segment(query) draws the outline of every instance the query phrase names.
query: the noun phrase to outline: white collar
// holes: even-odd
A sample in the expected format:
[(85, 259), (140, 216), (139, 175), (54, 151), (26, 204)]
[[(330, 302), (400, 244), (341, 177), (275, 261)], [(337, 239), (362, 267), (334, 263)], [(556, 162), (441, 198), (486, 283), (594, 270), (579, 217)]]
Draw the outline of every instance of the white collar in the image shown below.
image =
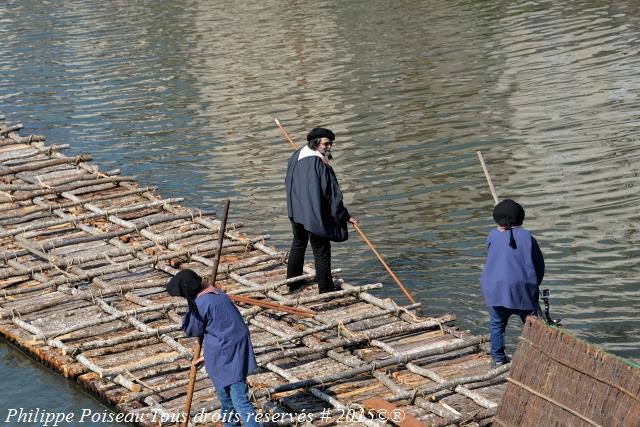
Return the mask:
[(315, 156), (319, 157), (325, 161), (326, 161), (326, 157), (318, 151), (310, 149), (309, 147), (305, 145), (300, 151), (299, 155), (298, 160), (299, 161), (306, 157)]

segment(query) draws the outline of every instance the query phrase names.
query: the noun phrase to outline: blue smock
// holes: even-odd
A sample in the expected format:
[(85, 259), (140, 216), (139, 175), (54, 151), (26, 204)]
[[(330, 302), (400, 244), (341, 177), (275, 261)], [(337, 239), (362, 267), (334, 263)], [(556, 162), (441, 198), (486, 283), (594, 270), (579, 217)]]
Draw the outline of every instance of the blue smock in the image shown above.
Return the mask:
[(512, 232), (518, 248), (514, 249), (509, 245), (510, 235), (509, 230), (503, 231), (496, 229), (492, 230), (487, 239), (488, 250), (487, 259), (481, 278), (481, 285), (486, 305), (503, 307), (522, 310), (534, 310), (538, 307), (539, 286), (543, 279), (545, 267), (543, 257), (537, 242), (528, 230), (521, 227), (513, 227)]
[(194, 314), (188, 311), (183, 318), (182, 330), (189, 336), (199, 337), (204, 335), (203, 344), (203, 353), (206, 370), (216, 389), (222, 388), (234, 383), (245, 380), (248, 374), (256, 370), (257, 366), (248, 328), (235, 305), (222, 290), (217, 288), (212, 292), (203, 294), (194, 299), (199, 313)]
[(295, 152), (289, 159), (285, 181), (286, 187), (288, 216), (292, 221), (303, 225), (306, 230), (320, 237), (339, 242), (347, 240), (348, 236), (347, 225), (350, 215), (343, 203), (343, 196), (333, 169), (316, 156), (309, 156), (299, 160), (301, 148)]

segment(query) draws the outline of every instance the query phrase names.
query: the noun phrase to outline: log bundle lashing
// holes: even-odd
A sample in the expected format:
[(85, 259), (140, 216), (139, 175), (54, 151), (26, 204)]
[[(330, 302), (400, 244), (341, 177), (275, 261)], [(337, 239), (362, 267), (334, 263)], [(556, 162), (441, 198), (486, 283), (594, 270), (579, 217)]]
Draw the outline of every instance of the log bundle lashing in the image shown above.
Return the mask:
[[(89, 163), (90, 155), (63, 156), (64, 145), (46, 146), (44, 136), (18, 136), (19, 125), (0, 124), (0, 334), (69, 378), (73, 378), (124, 412), (144, 415), (143, 424), (156, 425), (163, 419), (168, 426), (183, 407), (194, 339), (185, 337), (179, 325), (187, 304), (166, 294), (164, 284), (180, 269), (191, 268), (205, 278), (211, 269), (220, 223), (213, 213), (180, 207), (180, 199), (164, 199), (116, 170), (104, 173)], [(270, 236), (249, 236), (237, 230), (242, 224), (230, 224), (225, 231), (217, 282), (230, 295), (244, 296), (315, 312), (312, 318), (236, 302), (250, 329), (260, 370), (248, 378), (256, 406), (272, 413), (314, 415), (311, 424), (385, 425), (384, 419), (364, 413), (365, 400), (379, 396), (424, 425), (486, 425), (495, 413), (509, 366), (491, 369), (489, 357), (481, 347), (487, 338), (472, 336), (451, 326), (455, 316), (423, 317), (419, 312), (420, 304), (403, 307), (369, 293), (383, 285), (353, 286), (341, 280), (342, 291), (318, 295), (312, 268), (305, 267), (305, 275), (287, 280), (284, 255), (265, 243)], [(204, 370), (198, 372), (191, 414), (215, 414), (219, 407), (214, 390)], [(307, 284), (301, 293), (288, 294), (288, 284), (302, 280)], [(286, 417), (280, 424), (291, 424)]]

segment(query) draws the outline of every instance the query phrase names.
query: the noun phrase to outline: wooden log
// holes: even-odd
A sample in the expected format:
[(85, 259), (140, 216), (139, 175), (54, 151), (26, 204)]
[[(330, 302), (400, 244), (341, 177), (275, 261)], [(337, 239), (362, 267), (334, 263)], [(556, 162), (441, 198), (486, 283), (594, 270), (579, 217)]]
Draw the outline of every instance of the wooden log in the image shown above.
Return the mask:
[(1, 232), (0, 233), (0, 238), (12, 236), (34, 230), (39, 229), (46, 228), (67, 223), (74, 223), (85, 220), (105, 217), (109, 215), (114, 215), (129, 212), (133, 212), (154, 207), (161, 206), (167, 204), (177, 203), (183, 200), (182, 198), (169, 198), (171, 199), (158, 200), (158, 201), (111, 209), (104, 211), (104, 213), (90, 213), (74, 216), (71, 218), (62, 218), (54, 220), (39, 222), (32, 224)]
[[(14, 295), (46, 289), (51, 287), (55, 288), (59, 285), (64, 284), (70, 284), (85, 280), (89, 280), (102, 275), (120, 272), (132, 268), (154, 264), (166, 259), (170, 259), (187, 253), (190, 250), (185, 248), (184, 253), (178, 252), (173, 252), (154, 257), (150, 257), (140, 260), (128, 262), (124, 264), (99, 268), (88, 272), (76, 273), (74, 277), (67, 274), (62, 277), (58, 277), (44, 282), (39, 285), (35, 285), (25, 289), (5, 290), (0, 291), (5, 295)], [(16, 241), (33, 253), (46, 259), (46, 254), (33, 247), (24, 239), (16, 236)], [(122, 287), (115, 289), (104, 289), (101, 293), (114, 294), (120, 291)], [(86, 298), (93, 298), (92, 294), (88, 293)], [(12, 264), (18, 269), (20, 268), (19, 264)], [(46, 277), (41, 277), (42, 280), (46, 280)], [(28, 269), (22, 267), (23, 271)]]
[(157, 337), (158, 333), (162, 334), (169, 333), (181, 330), (181, 325), (172, 324), (171, 325), (156, 327), (156, 331), (144, 332), (141, 331), (129, 333), (108, 339), (100, 339), (82, 343), (76, 346), (68, 345), (68, 348), (73, 352), (85, 352), (91, 350), (116, 346), (125, 343), (139, 340), (152, 337)]
[[(46, 141), (46, 136), (33, 134), (26, 136), (19, 136), (16, 134), (8, 134), (9, 138), (15, 143), (20, 144), (31, 144), (35, 142), (40, 143)], [(45, 148), (43, 144), (44, 149), (46, 150), (46, 146)]]
[[(44, 243), (39, 247), (43, 251), (47, 251), (52, 249), (84, 243), (110, 239), (120, 236), (133, 233), (143, 228), (164, 222), (191, 218), (191, 213), (182, 213), (184, 214), (169, 217), (165, 217), (147, 220), (141, 223), (136, 223), (135, 227), (112, 232), (102, 232), (82, 224), (78, 224), (78, 228), (83, 230), (89, 232), (89, 235), (71, 239), (59, 239)], [(0, 252), (0, 259), (7, 260), (30, 254), (29, 250)], [(180, 235), (164, 236), (167, 242), (179, 239)], [(119, 248), (135, 252), (136, 254), (138, 249), (125, 245)], [(203, 215), (214, 215), (215, 212), (202, 212)], [(152, 246), (161, 243), (161, 242), (153, 242)], [(189, 233), (183, 233), (184, 236)]]
[[(473, 400), (479, 405), (489, 409), (498, 407), (497, 403), (481, 395), (477, 395), (471, 390), (462, 386), (466, 384), (487, 381), (495, 378), (508, 372), (511, 365), (502, 365), (485, 373), (477, 375), (460, 377), (448, 380), (444, 379), (440, 379), (439, 384), (426, 387), (421, 387), (418, 392), (423, 395), (430, 395), (442, 390), (450, 389)], [(426, 374), (428, 370), (411, 363), (407, 365), (407, 369), (414, 373), (427, 377), (432, 374)], [(401, 398), (409, 398), (406, 396), (398, 396)]]
[(126, 319), (131, 325), (143, 332), (154, 333), (158, 334), (159, 339), (171, 348), (184, 356), (192, 356), (192, 351), (181, 345), (171, 337), (166, 334), (160, 335), (157, 329), (152, 328), (131, 316), (133, 316), (143, 311), (143, 310), (152, 311), (158, 310), (158, 306), (165, 306), (161, 310), (173, 309), (177, 304), (160, 304), (157, 306), (146, 307), (130, 311), (119, 311), (110, 305), (102, 299), (98, 298), (96, 301), (99, 307), (112, 316), (116, 316), (124, 314), (127, 316)]
[[(64, 328), (59, 329), (48, 335), (51, 337), (56, 337), (62, 340), (64, 336), (76, 331), (98, 325), (102, 323), (107, 323), (124, 318), (128, 318), (129, 323), (137, 325), (143, 332), (155, 334), (159, 332), (155, 329), (146, 329), (146, 327), (142, 327), (133, 317), (139, 314), (155, 311), (163, 311), (175, 308), (179, 306), (179, 304), (173, 303), (168, 303), (164, 304), (159, 304), (126, 311), (118, 311), (112, 308), (112, 307), (108, 309), (111, 315), (105, 318), (91, 319), (87, 321), (74, 324)], [(103, 307), (99, 302), (98, 306)], [(100, 299), (97, 301), (104, 301)]]
[[(189, 384), (189, 378), (172, 381), (162, 384), (154, 384), (153, 389), (145, 390), (134, 394), (121, 396), (119, 400), (120, 403), (124, 403), (134, 401), (140, 401), (149, 396), (180, 388), (180, 389)], [(208, 374), (201, 369), (196, 376), (196, 381), (201, 381), (208, 378)]]
[[(482, 341), (476, 337), (465, 341), (452, 344), (444, 344), (440, 347), (414, 352), (403, 353), (401, 356), (392, 357), (373, 363), (366, 364), (361, 367), (345, 371), (335, 374), (331, 374), (308, 380), (295, 382), (274, 387), (264, 392), (264, 395), (283, 392), (303, 388), (307, 388), (355, 376), (364, 373), (391, 366), (398, 365), (402, 366), (410, 361), (437, 354), (445, 354), (451, 351), (463, 348), (477, 345)], [(323, 352), (336, 347), (333, 343), (329, 345), (325, 344), (314, 349), (313, 352)], [(433, 322), (424, 322), (425, 326)], [(424, 324), (413, 324), (412, 327)]]
[(0, 136), (8, 135), (9, 133), (17, 131), (23, 128), (23, 124), (19, 123), (18, 124), (6, 127), (6, 128), (0, 130)]
[[(467, 397), (475, 402), (479, 405), (486, 408), (497, 408), (498, 404), (483, 396), (479, 393), (462, 386), (463, 384), (477, 381), (468, 381), (468, 378), (474, 379), (476, 377), (464, 377), (457, 382), (453, 380), (447, 380), (432, 370), (426, 369), (412, 363), (407, 363), (406, 367), (409, 371), (428, 378), (439, 384), (428, 388), (422, 388), (419, 392), (424, 395), (432, 394), (438, 391), (450, 388), (456, 392)], [(371, 345), (375, 346), (382, 349), (388, 353), (398, 357), (401, 353), (384, 343), (377, 340), (372, 340)], [(504, 365), (490, 372), (488, 379), (494, 378), (499, 375), (509, 370), (510, 365)], [(479, 337), (485, 341), (488, 341), (489, 337)], [(408, 398), (408, 395), (403, 395), (399, 398)], [(442, 384), (449, 385), (443, 387)]]
[[(346, 413), (349, 408), (338, 400), (326, 393), (314, 387), (310, 387), (308, 390), (313, 396), (329, 404), (336, 409), (338, 409)], [(301, 381), (300, 379), (283, 369), (272, 363), (268, 363), (265, 367), (271, 371), (281, 376), (291, 383), (296, 383)], [(366, 426), (375, 427), (381, 427), (380, 423), (376, 421), (363, 418), (358, 421)], [(257, 396), (255, 392), (253, 396)]]
[(0, 167), (0, 176), (4, 176), (13, 174), (24, 171), (34, 171), (50, 167), (64, 164), (86, 162), (92, 160), (92, 156), (88, 155), (80, 155), (73, 158), (63, 158), (29, 163), (24, 165), (12, 167)]
[(30, 181), (26, 183), (20, 183), (0, 184), (0, 191), (32, 191), (41, 190), (44, 188), (58, 187), (75, 182), (88, 181), (95, 180), (95, 176), (88, 174), (79, 172), (76, 168), (62, 170), (63, 172), (68, 171), (72, 173), (72, 177), (68, 174), (63, 178), (58, 177), (58, 179), (46, 183), (41, 176), (35, 177), (36, 183), (28, 183), (32, 181), (33, 177), (28, 175), (24, 175), (20, 173), (15, 174), (19, 180), (27, 179)]
[[(135, 225), (129, 221), (124, 220), (112, 215), (107, 216), (107, 218), (110, 222), (123, 227), (131, 227)], [(163, 240), (162, 236), (144, 229), (139, 231), (141, 235), (160, 244)], [(192, 253), (191, 258), (210, 267), (213, 267), (213, 261), (198, 255), (193, 255)], [(104, 213), (104, 211), (96, 206), (87, 203), (82, 206), (96, 213)], [(168, 248), (174, 250), (178, 250), (181, 248), (174, 243), (165, 243)], [(63, 193), (63, 196), (73, 201), (77, 198), (75, 196)]]
[[(31, 276), (36, 272), (43, 272), (56, 267), (70, 267), (76, 265), (80, 266), (91, 261), (102, 260), (109, 260), (121, 256), (134, 254), (138, 251), (142, 251), (157, 244), (154, 242), (142, 242), (124, 249), (115, 248), (111, 250), (88, 254), (83, 253), (81, 257), (72, 257), (45, 256), (46, 263), (31, 264), (21, 269), (14, 270), (8, 269), (0, 273), (0, 280), (22, 274), (25, 268), (29, 270)], [(186, 237), (208, 232), (205, 230), (192, 230), (187, 232), (166, 237), (171, 237), (176, 240)], [(19, 251), (13, 253), (19, 256), (26, 255), (34, 252), (27, 249)], [(87, 241), (102, 240), (95, 236), (90, 236), (94, 238)], [(59, 248), (68, 245), (55, 244), (54, 247)], [(9, 263), (10, 258), (5, 257), (5, 262)], [(82, 243), (88, 240), (83, 240), (72, 244)], [(47, 250), (49, 249), (46, 245), (42, 247)], [(111, 236), (108, 232), (106, 236)]]
[(42, 206), (34, 205), (19, 211), (13, 211), (10, 213), (0, 215), (0, 225), (9, 224), (5, 221), (17, 219), (20, 219), (27, 215), (37, 212), (42, 212), (51, 211), (59, 209), (68, 209), (66, 208), (77, 206), (87, 202), (95, 203), (95, 202), (115, 199), (145, 192), (146, 191), (152, 191), (156, 189), (156, 187), (145, 187), (135, 190), (131, 190), (120, 192), (116, 192), (95, 197), (88, 200), (82, 200), (75, 202), (68, 202), (56, 204), (50, 204)]
[[(349, 316), (338, 319), (326, 319), (322, 325), (308, 329), (304, 331), (292, 333), (284, 339), (278, 338), (262, 343), (262, 345), (256, 346), (257, 348), (262, 347), (279, 346), (287, 342), (293, 342), (306, 336), (314, 334), (343, 325), (373, 318), (385, 316), (390, 314), (394, 314), (394, 310), (386, 310), (379, 312), (370, 312), (355, 316)], [(420, 303), (404, 307), (410, 310), (420, 307)], [(323, 318), (317, 315), (316, 315), (317, 320)]]
[(0, 221), (0, 225), (2, 226), (19, 224), (29, 222), (43, 218), (50, 218), (50, 214), (42, 210), (20, 216), (14, 217), (10, 219)]
[(128, 365), (109, 368), (101, 368), (98, 374), (102, 373), (101, 377), (109, 377), (118, 375), (128, 371), (134, 372), (135, 371), (151, 367), (170, 363), (182, 359), (190, 360), (193, 356), (180, 353), (172, 353), (174, 354), (162, 355), (155, 355), (137, 362)]
[[(0, 161), (3, 165), (7, 166), (11, 165), (13, 161), (18, 161), (22, 162), (25, 159), (43, 154), (38, 150), (29, 148), (29, 150), (23, 150), (0, 154)], [(47, 152), (51, 152), (65, 150), (70, 148), (69, 144), (53, 144), (47, 148)]]
[(59, 194), (84, 187), (90, 187), (99, 184), (103, 184), (107, 183), (111, 184), (115, 184), (128, 181), (135, 181), (135, 177), (117, 176), (116, 177), (104, 178), (88, 181), (83, 181), (69, 184), (59, 187), (46, 188), (41, 190), (37, 190), (25, 193), (24, 194), (12, 195), (0, 193), (0, 196), (4, 197), (5, 200), (12, 202), (29, 200), (41, 196), (52, 194)]
[(402, 335), (432, 329), (439, 326), (440, 324), (455, 320), (455, 316), (448, 314), (435, 319), (411, 324), (399, 324), (393, 325), (370, 332), (362, 333), (356, 337), (346, 337), (336, 340), (329, 344), (325, 344), (320, 348), (313, 350), (308, 348), (292, 349), (258, 358), (258, 364), (264, 364), (281, 358), (298, 357), (314, 353), (325, 352), (338, 347), (361, 344), (377, 338)]
[[(395, 394), (413, 394), (416, 390), (409, 390), (395, 383), (388, 374), (375, 370), (370, 374)], [(444, 418), (452, 420), (458, 418), (460, 414), (442, 405), (430, 402), (422, 401), (416, 403), (422, 407)], [(359, 368), (366, 364), (365, 361), (355, 356), (348, 356), (333, 350), (328, 350), (327, 356), (351, 368)], [(322, 343), (316, 337), (308, 336), (302, 340), (309, 347), (318, 350), (322, 347)]]

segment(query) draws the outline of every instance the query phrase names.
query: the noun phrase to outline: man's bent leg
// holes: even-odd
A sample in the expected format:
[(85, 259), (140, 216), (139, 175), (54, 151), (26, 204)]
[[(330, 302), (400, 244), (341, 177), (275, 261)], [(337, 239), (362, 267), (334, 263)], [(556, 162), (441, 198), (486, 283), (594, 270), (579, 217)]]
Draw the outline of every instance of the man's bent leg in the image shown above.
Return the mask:
[[(303, 271), (304, 258), (307, 245), (309, 239), (309, 235), (302, 225), (292, 221), (293, 240), (289, 254), (287, 266), (287, 278), (290, 278), (302, 275)], [(295, 288), (295, 286), (290, 286), (290, 288)]]
[(256, 420), (256, 411), (254, 406), (249, 399), (249, 390), (246, 381), (241, 381), (230, 385), (231, 392), (231, 396), (235, 410), (240, 416), (243, 426), (248, 427), (257, 427), (261, 425)]
[(314, 255), (316, 277), (318, 284), (319, 293), (330, 292), (334, 290), (333, 281), (331, 274), (331, 255), (330, 240), (325, 238), (320, 237), (310, 232), (310, 240)]

